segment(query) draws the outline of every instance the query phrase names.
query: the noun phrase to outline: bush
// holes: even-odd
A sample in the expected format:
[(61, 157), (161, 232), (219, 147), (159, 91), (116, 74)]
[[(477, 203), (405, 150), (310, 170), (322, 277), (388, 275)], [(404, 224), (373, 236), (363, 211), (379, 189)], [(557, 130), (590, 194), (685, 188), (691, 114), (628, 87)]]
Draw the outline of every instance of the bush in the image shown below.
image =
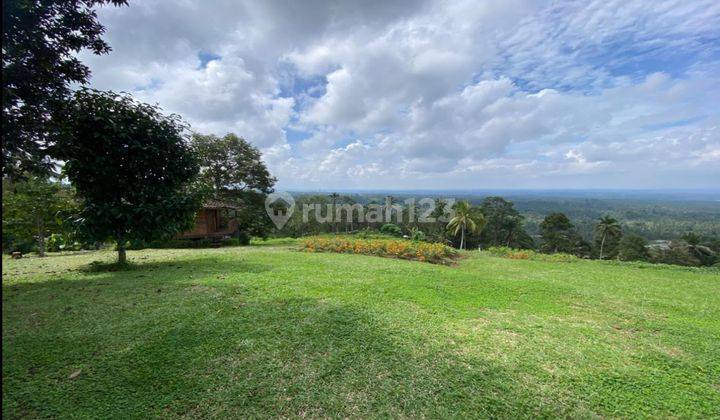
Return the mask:
[(251, 236), (246, 232), (244, 231), (240, 231), (237, 238), (238, 242), (238, 245), (249, 245), (251, 240)]
[(126, 243), (126, 249), (138, 250), (143, 249), (172, 249), (195, 248), (210, 248), (219, 246), (222, 247), (243, 245), (239, 238), (223, 238), (218, 241), (211, 239), (179, 239), (164, 240), (158, 240), (147, 242), (138, 241), (130, 243), (131, 242)]
[(411, 231), (410, 239), (416, 241), (424, 241), (426, 240), (426, 236), (424, 232), (414, 227)]
[(650, 256), (647, 247), (647, 241), (639, 235), (630, 234), (623, 237), (619, 243), (618, 252), (618, 258), (623, 261), (647, 261)]
[(89, 249), (93, 248), (92, 244), (82, 243), (74, 239), (71, 235), (55, 233), (49, 236), (46, 241), (45, 247), (47, 252), (74, 251), (78, 251), (84, 249)]
[[(375, 230), (371, 228), (365, 228), (360, 230), (356, 233), (351, 236), (364, 239), (394, 239), (398, 237), (397, 235), (380, 232), (379, 230)], [(345, 236), (348, 234), (337, 234), (340, 236)], [(311, 236), (317, 236), (315, 235), (308, 235)]]
[(311, 237), (304, 240), (300, 249), (309, 252), (327, 252), (348, 253), (389, 257), (443, 264), (448, 263), (458, 255), (454, 249), (443, 244), (391, 239), (373, 239), (351, 238), (339, 236), (333, 237)]
[(21, 252), (22, 254), (26, 254), (37, 250), (35, 242), (31, 241), (14, 241), (5, 248), (8, 254), (15, 252)]
[(402, 236), (402, 231), (400, 227), (394, 224), (390, 223), (385, 223), (387, 224), (382, 225), (380, 229), (380, 232), (387, 235), (398, 237)]
[(505, 247), (491, 247), (486, 250), (487, 253), (496, 256), (511, 259), (518, 259), (542, 261), (555, 262), (573, 262), (578, 260), (578, 257), (570, 254), (561, 253), (549, 254), (545, 254), (530, 250), (522, 250)]
[(371, 228), (367, 227), (362, 229), (361, 229), (357, 232), (355, 236), (366, 239), (376, 235), (376, 234)]

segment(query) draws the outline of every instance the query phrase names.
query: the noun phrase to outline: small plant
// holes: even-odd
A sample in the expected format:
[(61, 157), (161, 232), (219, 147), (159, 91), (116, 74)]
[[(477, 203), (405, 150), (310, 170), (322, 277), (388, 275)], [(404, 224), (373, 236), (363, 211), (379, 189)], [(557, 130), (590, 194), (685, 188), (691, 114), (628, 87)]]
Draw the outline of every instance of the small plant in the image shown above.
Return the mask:
[(373, 236), (378, 234), (370, 228), (366, 227), (358, 231), (355, 235), (357, 237), (365, 239), (372, 237)]

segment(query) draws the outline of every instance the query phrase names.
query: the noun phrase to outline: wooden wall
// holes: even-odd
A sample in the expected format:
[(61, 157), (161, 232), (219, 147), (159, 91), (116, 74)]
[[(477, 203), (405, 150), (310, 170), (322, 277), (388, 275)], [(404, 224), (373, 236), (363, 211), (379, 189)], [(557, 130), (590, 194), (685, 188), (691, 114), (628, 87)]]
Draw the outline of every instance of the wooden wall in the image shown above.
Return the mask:
[(190, 230), (182, 233), (179, 237), (182, 238), (196, 238), (225, 236), (236, 232), (237, 228), (237, 221), (233, 219), (230, 220), (228, 226), (221, 229), (219, 228), (220, 218), (219, 209), (202, 209), (199, 210), (194, 223), (194, 227)]
[(217, 210), (211, 209), (201, 209), (196, 216), (193, 229), (182, 234), (181, 237), (201, 237), (213, 232), (217, 223)]

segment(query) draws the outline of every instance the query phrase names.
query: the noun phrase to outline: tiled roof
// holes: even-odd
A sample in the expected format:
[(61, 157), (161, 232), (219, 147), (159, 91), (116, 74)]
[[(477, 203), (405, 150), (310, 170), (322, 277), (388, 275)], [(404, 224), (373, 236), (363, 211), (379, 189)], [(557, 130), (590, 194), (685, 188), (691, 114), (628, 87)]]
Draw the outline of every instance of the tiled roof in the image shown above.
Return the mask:
[(220, 200), (214, 199), (208, 199), (203, 204), (203, 208), (208, 209), (221, 209), (225, 208), (230, 209), (236, 209), (236, 210), (240, 208), (239, 204), (227, 201)]

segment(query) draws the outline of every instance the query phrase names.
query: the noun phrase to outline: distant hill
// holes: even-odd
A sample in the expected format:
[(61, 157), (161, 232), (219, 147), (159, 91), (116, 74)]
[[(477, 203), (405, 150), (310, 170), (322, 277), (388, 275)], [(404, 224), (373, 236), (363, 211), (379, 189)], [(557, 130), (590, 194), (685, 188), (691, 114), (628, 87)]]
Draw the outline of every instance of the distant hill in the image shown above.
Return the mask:
[(487, 196), (499, 196), (514, 202), (516, 207), (526, 218), (526, 230), (532, 234), (538, 234), (538, 223), (549, 213), (560, 212), (567, 214), (584, 237), (591, 238), (596, 220), (603, 215), (611, 215), (620, 220), (625, 231), (641, 235), (651, 240), (660, 239), (675, 239), (689, 232), (707, 236), (720, 236), (720, 190), (516, 190), (405, 190), (401, 191), (385, 190), (364, 191), (351, 190), (347, 191), (296, 191), (291, 193), (296, 196), (323, 195), (335, 192), (348, 196), (360, 203), (379, 201), (390, 194), (401, 203), (410, 197), (451, 198), (467, 200), (477, 205)]

